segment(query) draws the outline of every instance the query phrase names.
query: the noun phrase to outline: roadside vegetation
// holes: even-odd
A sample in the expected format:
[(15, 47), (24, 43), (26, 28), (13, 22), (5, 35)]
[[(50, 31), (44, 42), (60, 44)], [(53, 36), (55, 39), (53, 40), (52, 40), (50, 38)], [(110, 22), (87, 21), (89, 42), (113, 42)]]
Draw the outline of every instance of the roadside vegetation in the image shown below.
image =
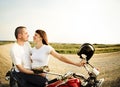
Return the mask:
[[(67, 43), (50, 43), (51, 46), (58, 52), (64, 54), (76, 54), (79, 49), (81, 45), (81, 44)], [(93, 45), (95, 48), (95, 54), (103, 53), (107, 53), (120, 51), (120, 44), (93, 44)], [(9, 44), (9, 43), (13, 43), (15, 41), (0, 41), (0, 45)], [(31, 42), (30, 42), (32, 47), (35, 45)]]
[[(82, 44), (63, 44), (55, 43), (51, 43), (51, 44), (55, 49), (57, 51), (60, 53), (67, 54), (76, 54), (79, 49), (81, 45)], [(101, 53), (107, 53), (120, 51), (120, 44), (93, 44), (93, 45), (95, 48), (95, 52), (96, 54)]]
[(13, 41), (0, 41), (0, 45), (9, 44), (15, 42)]

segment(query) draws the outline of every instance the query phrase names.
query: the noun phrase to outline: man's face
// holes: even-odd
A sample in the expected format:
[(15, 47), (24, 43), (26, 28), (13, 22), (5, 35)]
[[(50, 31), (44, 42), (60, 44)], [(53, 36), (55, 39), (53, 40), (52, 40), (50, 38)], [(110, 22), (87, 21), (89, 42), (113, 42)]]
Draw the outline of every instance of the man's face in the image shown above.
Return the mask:
[(28, 38), (29, 36), (26, 28), (23, 28), (21, 35), (21, 40), (26, 41), (28, 41)]

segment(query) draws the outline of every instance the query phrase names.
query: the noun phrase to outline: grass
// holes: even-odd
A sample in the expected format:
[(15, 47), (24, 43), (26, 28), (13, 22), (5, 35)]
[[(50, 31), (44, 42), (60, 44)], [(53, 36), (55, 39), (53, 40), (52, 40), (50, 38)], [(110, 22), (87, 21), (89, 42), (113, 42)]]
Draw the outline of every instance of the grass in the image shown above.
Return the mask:
[(13, 41), (0, 41), (0, 45), (9, 44), (15, 42)]
[[(79, 49), (81, 45), (81, 44), (66, 43), (50, 43), (50, 44), (58, 53), (67, 54), (76, 54)], [(120, 51), (120, 44), (93, 44), (93, 45), (95, 48), (95, 54), (103, 53), (107, 53)], [(15, 41), (0, 41), (0, 45), (9, 44), (9, 43), (13, 43)], [(32, 47), (35, 45), (31, 42), (30, 42)]]
[[(81, 45), (82, 44), (69, 44), (65, 43), (67, 44), (63, 43), (65, 44), (60, 43), (62, 44), (56, 43), (51, 43), (50, 45), (54, 48), (55, 48), (56, 51), (63, 54), (76, 54), (79, 49)], [(120, 44), (93, 44), (93, 45), (95, 48), (95, 52), (96, 54), (101, 53), (107, 53), (120, 51)]]

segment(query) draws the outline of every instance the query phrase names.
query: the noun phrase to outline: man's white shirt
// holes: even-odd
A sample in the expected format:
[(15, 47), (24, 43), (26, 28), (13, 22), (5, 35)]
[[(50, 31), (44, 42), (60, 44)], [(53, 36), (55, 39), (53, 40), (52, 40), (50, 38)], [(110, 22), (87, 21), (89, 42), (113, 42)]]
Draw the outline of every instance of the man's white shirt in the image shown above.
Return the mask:
[(20, 46), (19, 44), (15, 42), (12, 47), (10, 53), (13, 63), (15, 66), (15, 71), (18, 72), (19, 72), (19, 71), (16, 66), (17, 65), (22, 65), (23, 67), (27, 69), (31, 69), (31, 61), (30, 57), (31, 51), (31, 47), (29, 43), (27, 42), (25, 42), (23, 46)]

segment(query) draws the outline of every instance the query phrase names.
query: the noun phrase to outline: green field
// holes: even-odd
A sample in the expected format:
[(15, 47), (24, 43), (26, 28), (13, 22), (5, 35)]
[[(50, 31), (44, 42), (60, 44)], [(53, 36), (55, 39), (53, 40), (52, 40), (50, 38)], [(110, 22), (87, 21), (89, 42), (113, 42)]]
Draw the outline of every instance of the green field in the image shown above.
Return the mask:
[[(76, 54), (79, 49), (81, 45), (81, 44), (66, 43), (50, 43), (51, 46), (58, 52), (64, 54)], [(120, 51), (120, 44), (93, 44), (93, 45), (95, 48), (95, 54), (102, 53), (107, 53)], [(13, 43), (15, 41), (0, 41), (0, 45), (9, 44), (9, 43)], [(35, 45), (31, 42), (30, 42), (32, 47)]]
[[(77, 52), (79, 49), (81, 45), (82, 44), (59, 44), (53, 43), (51, 44), (56, 50), (57, 51), (60, 53), (67, 54), (73, 54), (77, 53)], [(120, 51), (120, 44), (111, 44), (113, 45), (109, 44), (93, 44), (93, 45), (95, 48), (95, 53), (104, 53), (115, 52)]]

